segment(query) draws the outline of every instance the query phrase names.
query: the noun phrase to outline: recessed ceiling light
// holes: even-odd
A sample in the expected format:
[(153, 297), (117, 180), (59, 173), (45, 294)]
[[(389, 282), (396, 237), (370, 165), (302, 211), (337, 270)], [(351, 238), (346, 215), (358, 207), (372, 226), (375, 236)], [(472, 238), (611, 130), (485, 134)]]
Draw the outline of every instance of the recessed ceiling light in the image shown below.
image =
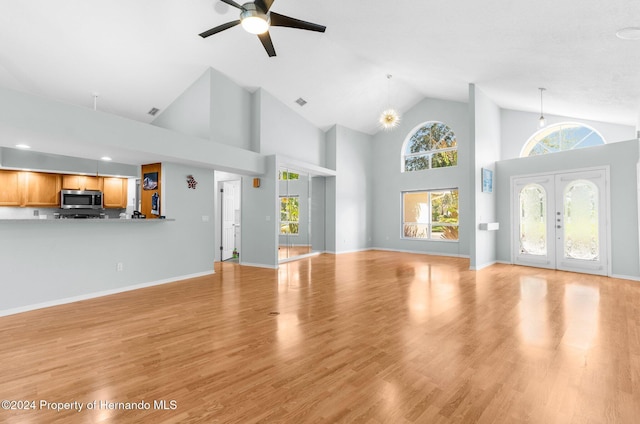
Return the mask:
[(112, 158), (107, 156), (103, 156), (102, 158), (101, 156), (101, 160), (106, 161), (111, 161), (112, 159)]
[(630, 28), (625, 28), (620, 30), (616, 32), (616, 36), (621, 39), (628, 40), (640, 40), (640, 27), (628, 27)]
[(24, 144), (18, 144), (14, 146), (21, 149), (30, 149), (31, 147), (31, 146)]

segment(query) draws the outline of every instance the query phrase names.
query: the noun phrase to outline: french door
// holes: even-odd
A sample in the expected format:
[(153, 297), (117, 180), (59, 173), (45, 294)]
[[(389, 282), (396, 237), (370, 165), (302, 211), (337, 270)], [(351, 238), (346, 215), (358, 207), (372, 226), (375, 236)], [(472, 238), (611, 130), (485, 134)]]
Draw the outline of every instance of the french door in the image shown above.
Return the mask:
[(513, 215), (512, 236), (513, 262), (516, 264), (602, 275), (608, 275), (608, 260), (609, 256), (607, 216), (608, 202), (607, 169), (595, 169), (585, 171), (550, 174), (513, 178), (512, 183), (512, 209)]

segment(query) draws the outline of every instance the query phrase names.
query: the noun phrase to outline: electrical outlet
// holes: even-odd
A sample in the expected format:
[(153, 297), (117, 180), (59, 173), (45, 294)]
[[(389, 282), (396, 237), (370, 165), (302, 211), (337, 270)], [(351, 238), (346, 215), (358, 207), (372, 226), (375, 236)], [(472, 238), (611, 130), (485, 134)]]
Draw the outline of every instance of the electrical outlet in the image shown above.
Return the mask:
[(118, 272), (124, 271), (123, 270), (123, 264), (122, 262), (118, 262), (116, 268)]

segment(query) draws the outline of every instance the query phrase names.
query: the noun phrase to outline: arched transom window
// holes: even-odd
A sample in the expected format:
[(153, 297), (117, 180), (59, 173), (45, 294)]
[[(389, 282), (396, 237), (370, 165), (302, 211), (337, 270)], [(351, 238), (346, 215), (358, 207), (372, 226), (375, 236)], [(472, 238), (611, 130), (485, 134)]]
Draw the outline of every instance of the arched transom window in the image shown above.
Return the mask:
[(577, 123), (566, 122), (553, 125), (543, 128), (535, 133), (525, 144), (521, 152), (520, 157), (534, 156), (563, 151), (606, 144), (604, 138), (595, 129), (583, 124)]
[(409, 171), (415, 171), (436, 168), (448, 167), (457, 165), (457, 142), (455, 134), (450, 127), (441, 122), (433, 121), (429, 121), (418, 126), (412, 130), (403, 145), (402, 154), (402, 172)]

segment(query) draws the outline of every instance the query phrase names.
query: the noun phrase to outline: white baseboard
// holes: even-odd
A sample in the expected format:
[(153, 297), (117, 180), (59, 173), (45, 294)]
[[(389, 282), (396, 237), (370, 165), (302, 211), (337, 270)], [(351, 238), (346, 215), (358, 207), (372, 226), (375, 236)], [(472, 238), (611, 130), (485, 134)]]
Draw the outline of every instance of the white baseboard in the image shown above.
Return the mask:
[(640, 281), (640, 277), (636, 276), (631, 276), (615, 274), (613, 274), (612, 273), (611, 278), (615, 278), (629, 280), (636, 281)]
[(412, 250), (394, 249), (375, 247), (366, 250), (374, 250), (387, 251), (405, 253), (419, 254), (435, 256), (453, 257), (464, 258), (470, 258), (470, 255), (456, 254), (451, 254), (439, 252), (417, 251)]
[(359, 249), (348, 250), (338, 251), (327, 251), (323, 253), (333, 254), (337, 255), (342, 254), (354, 253), (367, 251), (374, 250), (373, 248), (363, 248)]
[(275, 269), (279, 269), (277, 265), (260, 264), (244, 262), (240, 262), (239, 265), (246, 266), (261, 268)]
[(215, 274), (214, 270), (179, 276), (161, 280), (113, 289), (60, 299), (4, 310), (0, 310), (0, 317), (7, 316), (30, 311), (82, 301), (91, 299), (140, 289), (160, 285), (171, 283), (178, 281), (205, 276)]
[(497, 259), (496, 263), (510, 265), (514, 264), (510, 261), (506, 261), (498, 260)]
[(497, 261), (493, 261), (483, 264), (474, 266), (470, 266), (469, 270), (478, 271), (491, 266), (499, 262)]

